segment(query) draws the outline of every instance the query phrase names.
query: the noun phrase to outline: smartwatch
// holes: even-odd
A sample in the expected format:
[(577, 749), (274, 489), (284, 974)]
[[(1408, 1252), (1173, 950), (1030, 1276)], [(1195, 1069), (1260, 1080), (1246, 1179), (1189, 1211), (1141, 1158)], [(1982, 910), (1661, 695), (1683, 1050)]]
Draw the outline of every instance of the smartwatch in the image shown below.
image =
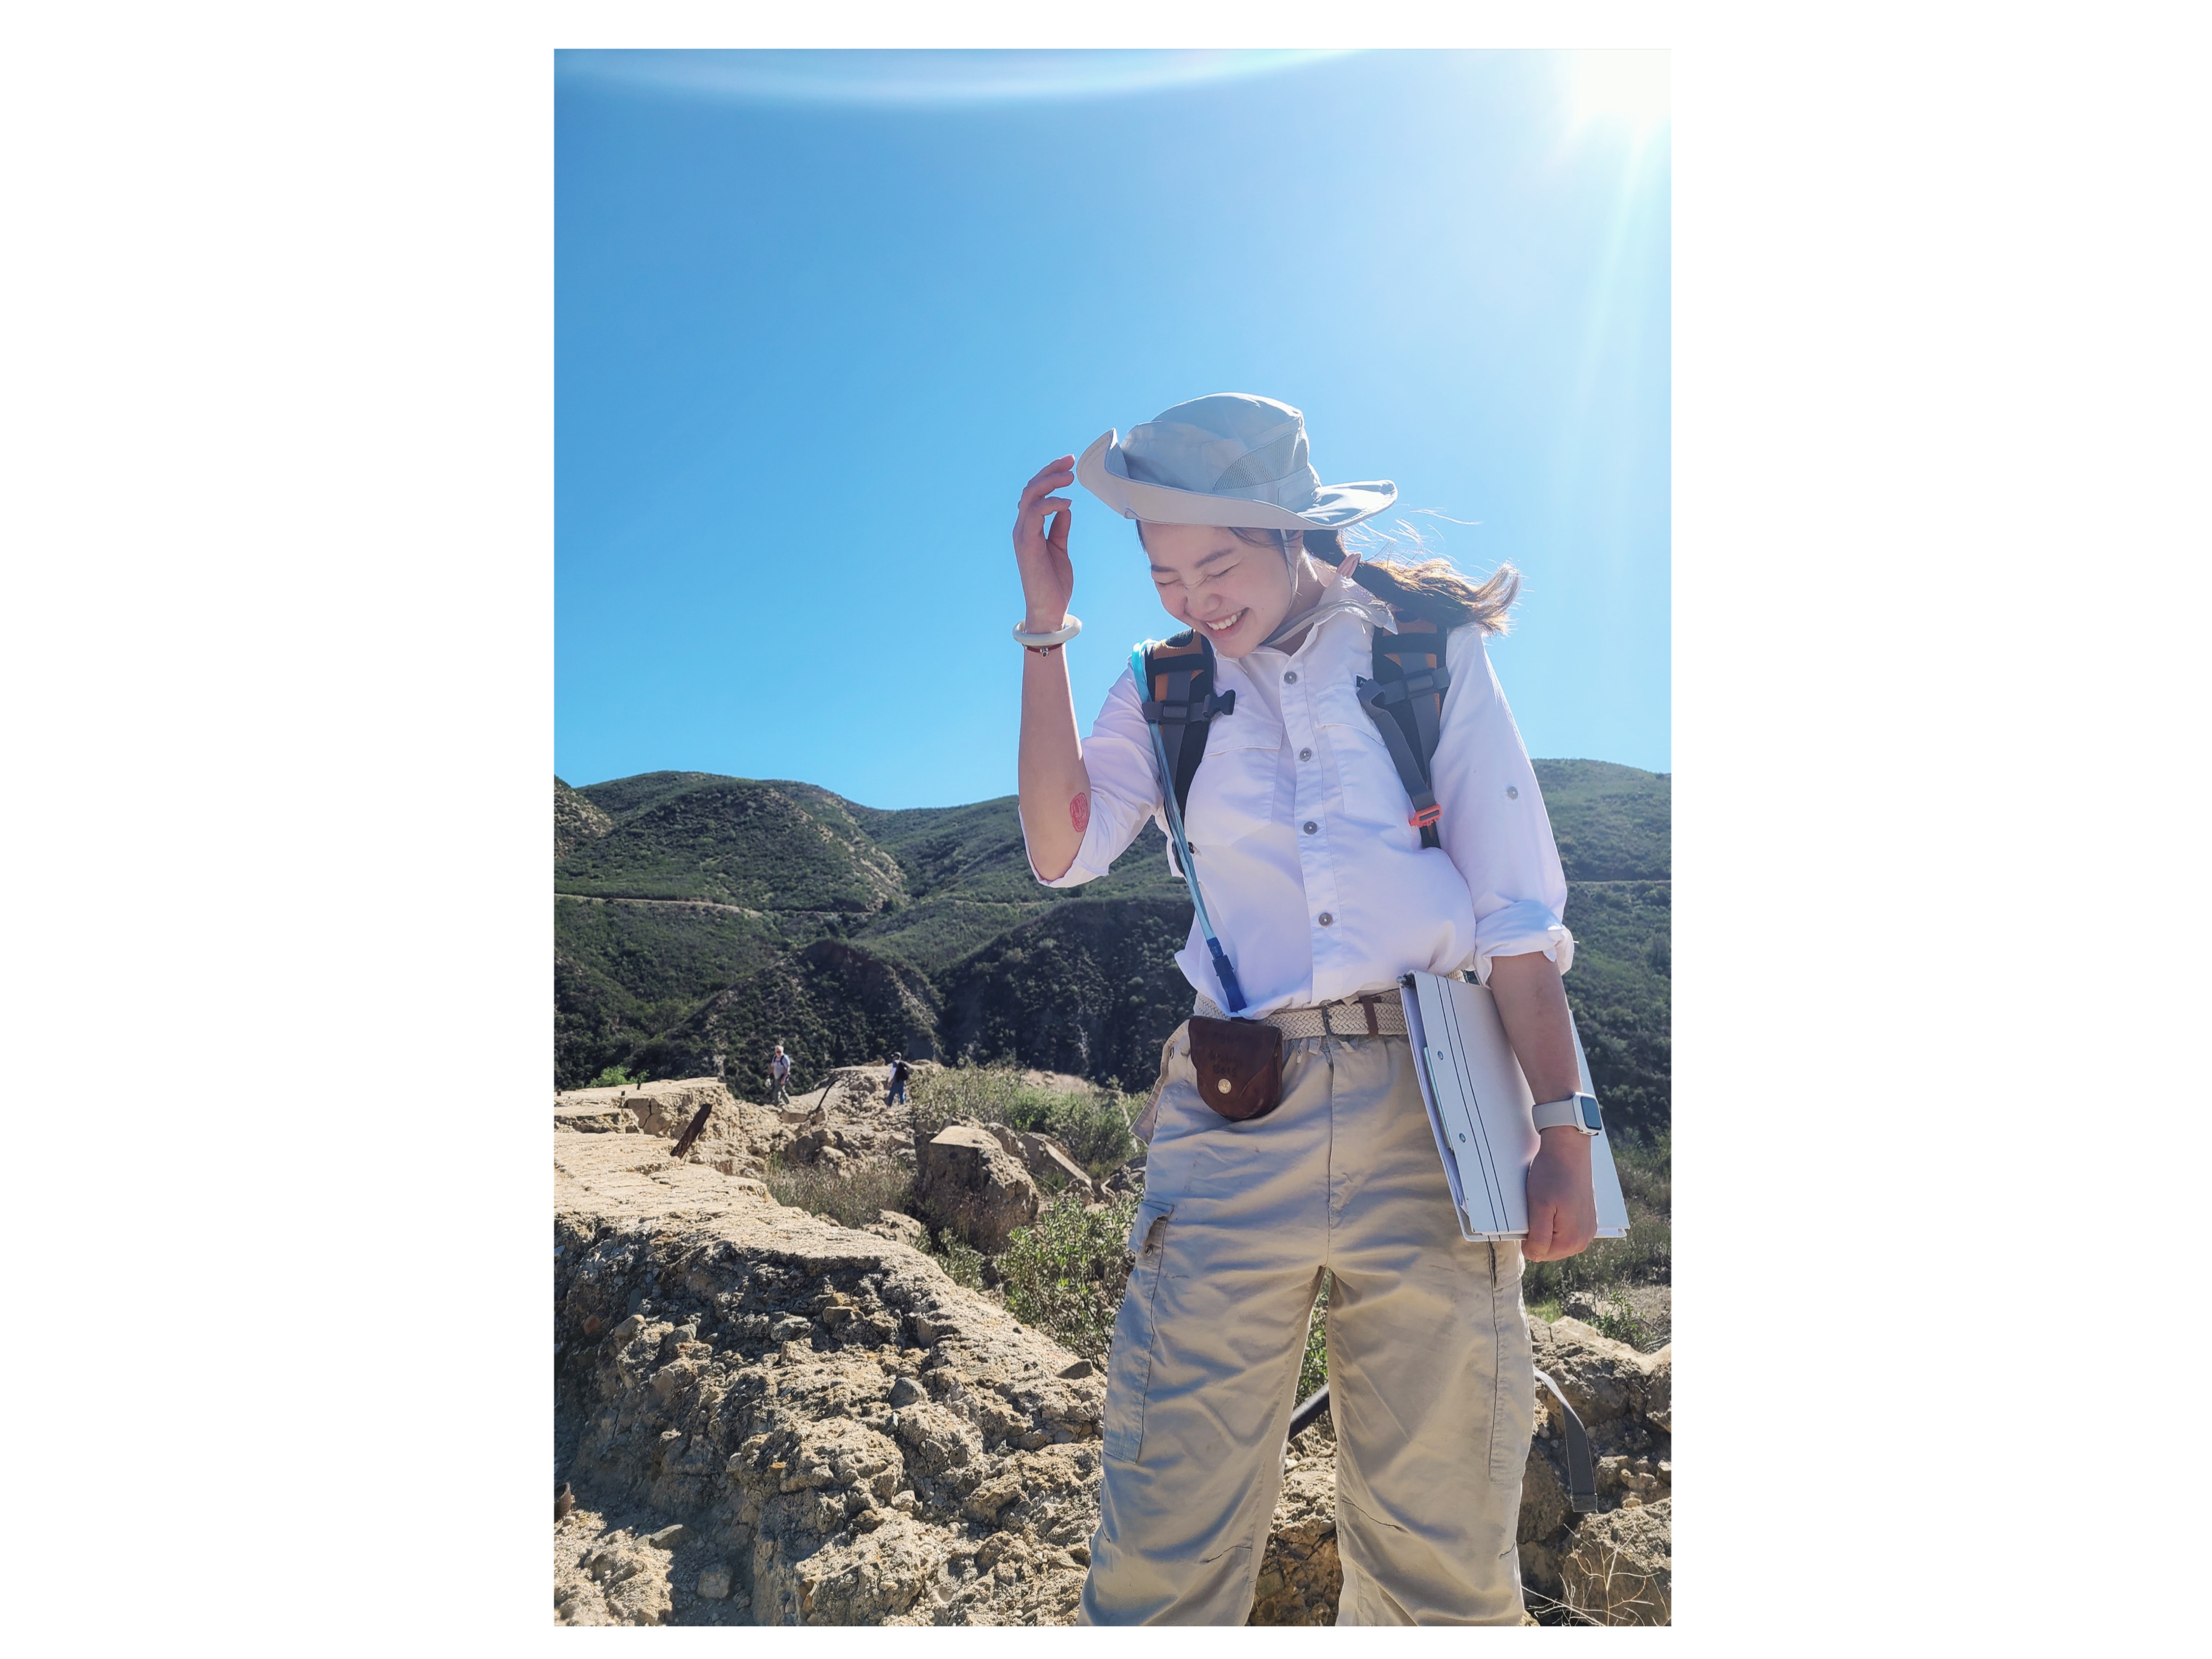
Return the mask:
[(1560, 1100), (1535, 1105), (1533, 1109), (1534, 1124), (1539, 1131), (1556, 1127), (1572, 1127), (1585, 1135), (1594, 1136), (1601, 1132), (1602, 1127), (1599, 1102), (1594, 1095), (1579, 1093)]

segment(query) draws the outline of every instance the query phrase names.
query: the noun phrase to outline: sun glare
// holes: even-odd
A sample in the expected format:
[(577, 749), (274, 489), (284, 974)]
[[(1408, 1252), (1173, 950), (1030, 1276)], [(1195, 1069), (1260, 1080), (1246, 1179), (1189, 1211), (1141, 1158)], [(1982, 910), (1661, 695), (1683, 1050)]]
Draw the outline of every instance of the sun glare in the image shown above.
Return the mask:
[(1595, 50), (1573, 52), (1570, 74), (1571, 118), (1577, 127), (1601, 122), (1621, 125), (1638, 137), (1668, 123), (1670, 112), (1669, 53), (1660, 50)]

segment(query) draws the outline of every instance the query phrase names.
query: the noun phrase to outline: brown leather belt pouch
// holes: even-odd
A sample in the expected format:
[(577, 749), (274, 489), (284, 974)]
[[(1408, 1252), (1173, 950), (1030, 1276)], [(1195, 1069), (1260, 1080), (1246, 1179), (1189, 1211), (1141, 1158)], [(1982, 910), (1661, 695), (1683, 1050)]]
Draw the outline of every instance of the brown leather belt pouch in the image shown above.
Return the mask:
[(1265, 1116), (1275, 1109), (1281, 1097), (1282, 1034), (1275, 1025), (1261, 1021), (1212, 1018), (1194, 1015), (1188, 1021), (1190, 1051), (1202, 1100), (1218, 1115), (1231, 1121), (1248, 1121)]

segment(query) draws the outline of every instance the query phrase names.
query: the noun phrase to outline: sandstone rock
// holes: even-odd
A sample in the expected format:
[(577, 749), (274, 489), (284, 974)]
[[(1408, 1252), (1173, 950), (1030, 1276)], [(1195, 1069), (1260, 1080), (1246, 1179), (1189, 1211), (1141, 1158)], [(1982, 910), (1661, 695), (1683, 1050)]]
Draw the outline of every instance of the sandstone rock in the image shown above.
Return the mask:
[(717, 1564), (702, 1570), (696, 1581), (695, 1594), (703, 1600), (717, 1601), (727, 1599), (732, 1590), (732, 1575), (727, 1566)]
[(579, 1626), (655, 1625), (665, 1622), (672, 1603), (666, 1576), (669, 1556), (649, 1547), (629, 1528), (606, 1529), (601, 1515), (579, 1509), (556, 1528), (556, 1622)]
[[(586, 1504), (561, 1524), (570, 1538), (588, 1520), (607, 1578), (556, 1565), (556, 1599), (567, 1623), (1061, 1624), (1072, 1618), (1083, 1571), (1068, 1550), (1095, 1527), (1103, 1379), (1059, 1376), (1076, 1358), (906, 1247), (777, 1206), (755, 1187), (609, 1135), (556, 1136), (556, 1335), (569, 1349), (556, 1370), (556, 1466)], [(641, 1541), (676, 1522), (732, 1575), (726, 1600), (668, 1588), (670, 1556)], [(815, 1311), (842, 1313), (835, 1326), (808, 1319), (809, 1341), (777, 1342), (770, 1328)], [(609, 1322), (597, 1342), (580, 1339), (584, 1320)]]
[(915, 1199), (925, 1213), (937, 1226), (950, 1228), (987, 1256), (1002, 1251), (1012, 1231), (1035, 1221), (1042, 1200), (1037, 1188), (1025, 1170), (987, 1130), (970, 1125), (952, 1125), (921, 1148)]
[(1602, 1624), (1664, 1626), (1671, 1622), (1671, 1499), (1584, 1518), (1559, 1568), (1565, 1589), (1562, 1600), (1571, 1608)]
[(1088, 1174), (1060, 1142), (1051, 1137), (997, 1124), (984, 1127), (1009, 1155), (1020, 1160), (1027, 1172), (1042, 1186), (1054, 1188), (1069, 1188), (1085, 1197), (1096, 1197), (1095, 1185)]
[(866, 1229), (870, 1232), (891, 1241), (906, 1244), (918, 1250), (924, 1249), (927, 1242), (927, 1229), (920, 1220), (898, 1212), (886, 1210), (880, 1212), (879, 1220)]
[(621, 1129), (617, 1116), (628, 1123), (629, 1131), (672, 1141), (680, 1138), (702, 1104), (714, 1107), (700, 1138), (687, 1152), (684, 1161), (708, 1165), (730, 1175), (757, 1178), (790, 1139), (770, 1109), (733, 1097), (718, 1079), (666, 1079), (619, 1088), (572, 1091), (556, 1094), (556, 1129)]
[[(557, 1097), (554, 1116), (556, 1132), (636, 1133), (640, 1132), (635, 1115), (617, 1100), (578, 1102)], [(577, 1091), (590, 1095), (613, 1094), (614, 1091)]]
[(1286, 1474), (1262, 1559), (1255, 1602), (1247, 1623), (1256, 1626), (1334, 1626), (1341, 1583), (1334, 1511), (1335, 1466), (1333, 1443), (1325, 1443), (1319, 1455), (1305, 1458)]

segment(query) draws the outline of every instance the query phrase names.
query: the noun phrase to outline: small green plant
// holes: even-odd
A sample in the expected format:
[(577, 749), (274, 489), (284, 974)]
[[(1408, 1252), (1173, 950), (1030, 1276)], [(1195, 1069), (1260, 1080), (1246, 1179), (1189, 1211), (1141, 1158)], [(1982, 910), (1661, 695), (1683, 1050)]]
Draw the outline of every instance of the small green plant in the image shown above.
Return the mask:
[(616, 1087), (638, 1085), (648, 1080), (642, 1072), (634, 1076), (621, 1065), (607, 1066), (583, 1087), (590, 1088)]
[(1031, 1226), (1015, 1231), (998, 1262), (1008, 1311), (1076, 1352), (1094, 1359), (1104, 1357), (1132, 1264), (1125, 1245), (1139, 1201), (1133, 1194), (1102, 1207), (1091, 1209), (1073, 1195), (1048, 1203)]
[(1299, 1401), (1308, 1398), (1328, 1380), (1328, 1352), (1326, 1336), (1326, 1318), (1329, 1282), (1325, 1276), (1312, 1310), (1296, 1395)]
[(980, 1252), (947, 1229), (934, 1234), (926, 1249), (940, 1265), (955, 1283), (973, 1290), (982, 1289), (982, 1273), (985, 1259)]
[(1626, 1309), (1609, 1308), (1598, 1315), (1594, 1325), (1601, 1335), (1643, 1352), (1650, 1352), (1659, 1346), (1657, 1334), (1647, 1322)]

